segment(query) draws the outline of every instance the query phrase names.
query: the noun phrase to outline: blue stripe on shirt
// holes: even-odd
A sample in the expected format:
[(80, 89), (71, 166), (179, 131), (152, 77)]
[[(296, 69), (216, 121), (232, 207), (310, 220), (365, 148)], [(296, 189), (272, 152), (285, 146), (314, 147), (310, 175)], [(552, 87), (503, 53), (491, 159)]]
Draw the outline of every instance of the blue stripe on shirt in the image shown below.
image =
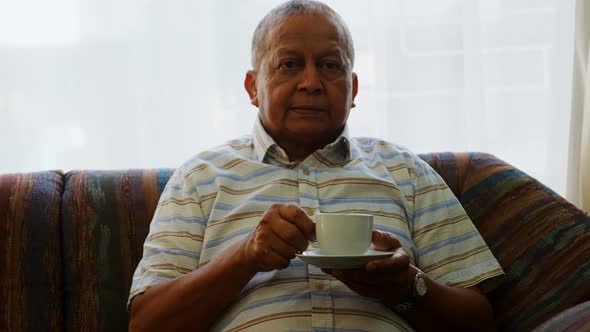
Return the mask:
[(189, 251), (181, 249), (169, 249), (155, 248), (147, 251), (144, 255), (144, 257), (149, 257), (161, 254), (174, 255), (178, 255), (187, 257), (192, 259), (199, 260), (200, 256), (200, 255), (192, 251)]
[(455, 245), (459, 243), (470, 239), (479, 236), (479, 234), (477, 231), (473, 231), (464, 234), (460, 236), (451, 238), (448, 239), (423, 248), (417, 251), (420, 256), (425, 255), (431, 252), (439, 249), (445, 246)]
[(154, 221), (154, 222), (159, 223), (167, 223), (177, 221), (179, 221), (191, 224), (196, 223), (201, 225), (206, 226), (206, 223), (204, 218), (203, 217), (193, 216), (186, 216), (178, 214), (168, 216), (164, 217), (157, 217)]
[(254, 171), (245, 175), (235, 175), (228, 172), (220, 172), (216, 174), (216, 176), (205, 180), (199, 181), (196, 184), (197, 187), (201, 186), (205, 186), (214, 183), (217, 178), (224, 178), (232, 180), (239, 182), (244, 182), (256, 178), (260, 176), (267, 175), (276, 172), (284, 172), (284, 169), (276, 167), (265, 167), (265, 168)]
[(418, 217), (427, 213), (435, 211), (441, 209), (447, 209), (451, 207), (456, 206), (459, 204), (458, 200), (454, 199), (436, 203), (429, 206), (415, 211), (414, 216), (414, 217)]
[(210, 240), (206, 243), (204, 247), (207, 249), (223, 244), (223, 242), (230, 240), (238, 236), (245, 235), (243, 234), (248, 234), (253, 231), (256, 227), (250, 227), (241, 230), (237, 232), (232, 233), (226, 236), (214, 240)]

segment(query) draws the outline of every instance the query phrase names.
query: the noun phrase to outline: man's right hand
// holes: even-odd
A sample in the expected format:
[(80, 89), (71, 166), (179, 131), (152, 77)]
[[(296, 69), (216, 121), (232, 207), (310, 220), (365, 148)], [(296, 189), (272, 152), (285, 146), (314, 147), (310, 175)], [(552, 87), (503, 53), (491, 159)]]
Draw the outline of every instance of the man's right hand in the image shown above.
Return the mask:
[(262, 218), (259, 222), (255, 230), (244, 240), (240, 246), (241, 255), (249, 267), (252, 267), (256, 272), (260, 272), (286, 268), (297, 252), (302, 252), (307, 249), (310, 240), (315, 240), (315, 225), (306, 213), (300, 207), (290, 204), (280, 204), (276, 203), (266, 210)]
[[(131, 317), (130, 330), (192, 330), (205, 331), (222, 315), (223, 311), (236, 297), (257, 272), (268, 271), (285, 268), (298, 251), (304, 251), (308, 245), (308, 240), (315, 240), (315, 225), (303, 210), (296, 205), (274, 204), (264, 213), (255, 230), (243, 240), (225, 249), (223, 253), (198, 269), (166, 282), (154, 286), (134, 298), (131, 307)], [(194, 307), (203, 308), (195, 313)]]

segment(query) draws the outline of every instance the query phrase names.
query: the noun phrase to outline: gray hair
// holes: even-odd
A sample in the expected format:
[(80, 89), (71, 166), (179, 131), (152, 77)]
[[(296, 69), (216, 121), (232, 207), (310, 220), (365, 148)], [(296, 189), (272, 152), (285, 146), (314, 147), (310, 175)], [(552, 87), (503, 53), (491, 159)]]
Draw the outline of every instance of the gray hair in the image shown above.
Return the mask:
[(324, 17), (332, 20), (340, 27), (345, 39), (346, 47), (345, 51), (350, 63), (350, 69), (354, 64), (354, 50), (353, 41), (349, 30), (340, 15), (327, 5), (323, 3), (311, 0), (290, 0), (276, 7), (266, 14), (255, 29), (252, 40), (251, 57), (251, 62), (254, 69), (256, 69), (260, 63), (267, 47), (267, 39), (272, 27), (280, 21), (290, 16), (305, 15), (315, 15)]

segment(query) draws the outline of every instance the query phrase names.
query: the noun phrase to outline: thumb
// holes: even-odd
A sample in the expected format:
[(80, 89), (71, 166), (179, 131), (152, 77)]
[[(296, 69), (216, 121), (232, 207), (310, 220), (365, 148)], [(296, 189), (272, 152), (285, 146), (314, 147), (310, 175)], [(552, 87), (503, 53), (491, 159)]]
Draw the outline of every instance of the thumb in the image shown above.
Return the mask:
[(374, 246), (375, 250), (386, 251), (393, 251), (401, 246), (401, 244), (397, 238), (393, 234), (376, 230), (373, 230), (372, 235), (372, 242)]

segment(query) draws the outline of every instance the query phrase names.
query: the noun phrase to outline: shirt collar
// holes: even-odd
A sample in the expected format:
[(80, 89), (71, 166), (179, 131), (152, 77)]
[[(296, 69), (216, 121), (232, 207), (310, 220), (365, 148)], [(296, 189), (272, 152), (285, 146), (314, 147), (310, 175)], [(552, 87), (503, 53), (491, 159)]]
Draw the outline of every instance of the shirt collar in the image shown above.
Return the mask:
[[(252, 132), (252, 136), (255, 154), (260, 162), (265, 162), (270, 155), (281, 162), (286, 164), (290, 164), (286, 153), (265, 130), (261, 122), (260, 118), (257, 118)], [(334, 163), (340, 164), (344, 164), (350, 160), (351, 152), (350, 140), (348, 126), (349, 125), (345, 125), (344, 129), (334, 142), (330, 143), (323, 149), (318, 152), (324, 157)]]
[(267, 133), (262, 124), (260, 118), (257, 118), (255, 122), (254, 127), (252, 132), (252, 136), (254, 145), (254, 150), (258, 159), (261, 163), (272, 148), (272, 150), (278, 149), (279, 155), (283, 159), (288, 160), (286, 154), (278, 145), (271, 136)]

